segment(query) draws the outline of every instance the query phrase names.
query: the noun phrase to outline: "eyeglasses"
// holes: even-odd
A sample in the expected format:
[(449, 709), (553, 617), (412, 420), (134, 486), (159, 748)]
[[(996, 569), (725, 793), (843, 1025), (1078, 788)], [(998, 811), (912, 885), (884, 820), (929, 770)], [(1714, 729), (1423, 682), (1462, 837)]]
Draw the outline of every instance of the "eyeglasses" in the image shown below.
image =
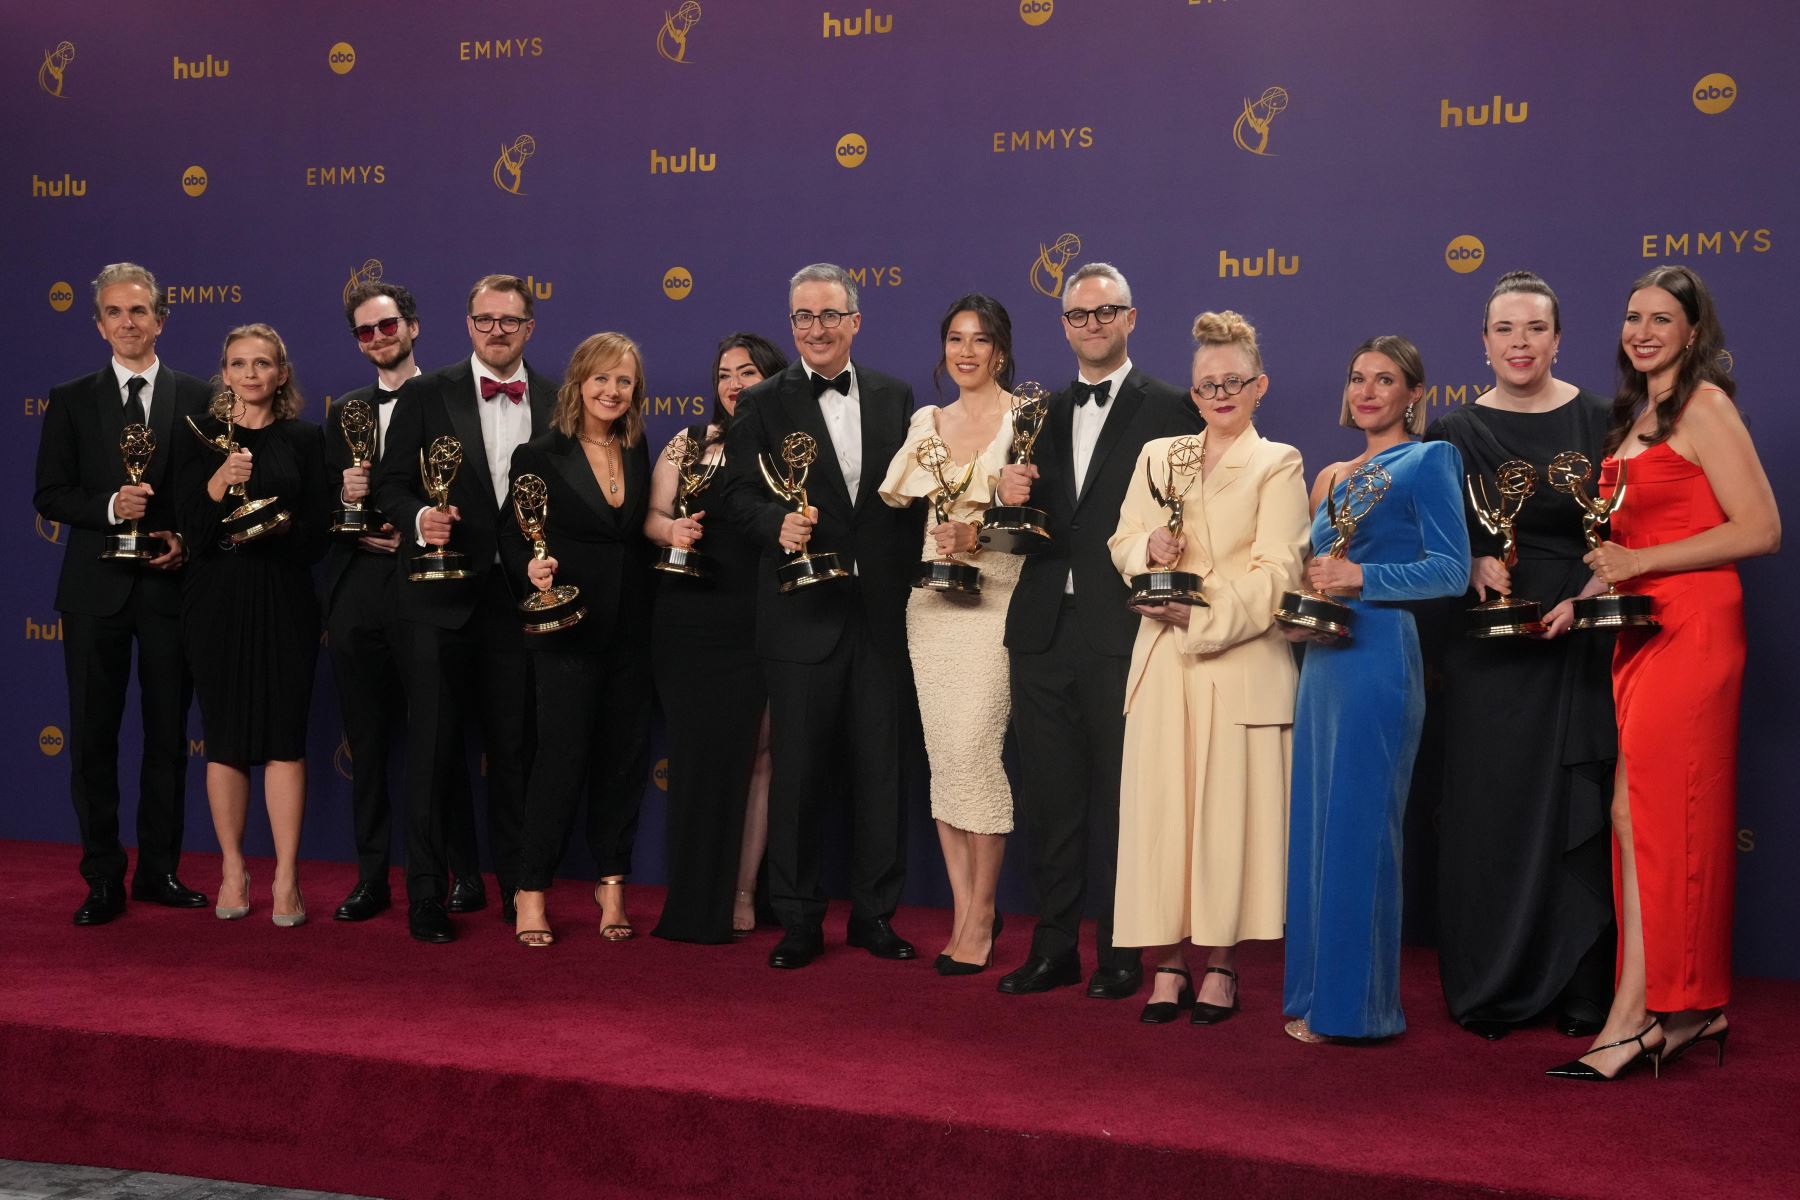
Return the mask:
[(1090, 316), (1096, 318), (1101, 325), (1111, 324), (1120, 313), (1129, 309), (1129, 305), (1104, 305), (1089, 309), (1073, 309), (1065, 311), (1062, 315), (1071, 327), (1082, 328), (1087, 326)]
[(477, 331), (485, 333), (491, 332), (497, 324), (502, 333), (510, 335), (519, 331), (528, 320), (518, 316), (470, 315), (470, 322)]
[(1211, 400), (1221, 394), (1228, 396), (1238, 395), (1244, 388), (1260, 377), (1260, 373), (1244, 379), (1234, 375), (1227, 375), (1222, 382), (1214, 383), (1211, 379), (1193, 386), (1194, 393), (1203, 400)]
[(389, 316), (371, 324), (357, 325), (353, 327), (353, 333), (358, 341), (365, 344), (371, 342), (379, 331), (380, 336), (390, 337), (395, 335), (401, 324), (401, 318)]
[(790, 322), (796, 330), (804, 331), (810, 328), (815, 321), (824, 329), (832, 329), (838, 327), (846, 317), (854, 314), (828, 309), (816, 314), (808, 310), (800, 310), (790, 314)]

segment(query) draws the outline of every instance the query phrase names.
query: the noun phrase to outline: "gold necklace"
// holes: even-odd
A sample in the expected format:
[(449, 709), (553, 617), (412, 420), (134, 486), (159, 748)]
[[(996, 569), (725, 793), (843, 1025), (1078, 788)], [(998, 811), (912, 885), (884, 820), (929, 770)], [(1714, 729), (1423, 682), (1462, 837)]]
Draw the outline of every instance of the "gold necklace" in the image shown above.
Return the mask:
[(618, 434), (616, 428), (611, 436), (604, 440), (577, 434), (579, 441), (609, 451), (604, 456), (607, 463), (608, 473), (609, 493), (614, 495), (618, 494), (617, 465), (616, 457), (609, 452), (617, 440)]

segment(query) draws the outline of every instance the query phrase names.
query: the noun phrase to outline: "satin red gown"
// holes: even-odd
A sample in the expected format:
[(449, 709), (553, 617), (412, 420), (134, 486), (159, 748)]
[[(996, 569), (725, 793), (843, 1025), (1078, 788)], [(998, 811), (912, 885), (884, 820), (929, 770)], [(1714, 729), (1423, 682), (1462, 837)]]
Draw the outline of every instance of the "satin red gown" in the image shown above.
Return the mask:
[[(1626, 772), (1647, 974), (1647, 1008), (1660, 1013), (1725, 1006), (1729, 996), (1735, 859), (1735, 795), (1740, 702), (1746, 647), (1740, 579), (1734, 564), (1706, 569), (1640, 576), (1619, 587), (1653, 597), (1661, 631), (1622, 630), (1612, 665), (1619, 730), (1619, 769)], [(1628, 459), (1625, 499), (1611, 520), (1611, 539), (1629, 549), (1677, 541), (1723, 523), (1725, 516), (1702, 469), (1672, 450), (1665, 441)], [(1611, 457), (1603, 463), (1598, 491), (1611, 496), (1620, 463)], [(1615, 846), (1615, 906), (1622, 892)]]

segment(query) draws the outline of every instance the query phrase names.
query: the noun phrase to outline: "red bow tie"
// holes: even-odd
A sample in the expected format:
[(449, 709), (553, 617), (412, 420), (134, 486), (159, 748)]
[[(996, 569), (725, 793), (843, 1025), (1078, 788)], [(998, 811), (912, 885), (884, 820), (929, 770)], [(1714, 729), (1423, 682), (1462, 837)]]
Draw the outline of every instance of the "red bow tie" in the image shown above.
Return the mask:
[(490, 400), (503, 393), (515, 404), (522, 402), (526, 391), (526, 384), (522, 381), (501, 383), (487, 376), (480, 379), (480, 392), (483, 400)]

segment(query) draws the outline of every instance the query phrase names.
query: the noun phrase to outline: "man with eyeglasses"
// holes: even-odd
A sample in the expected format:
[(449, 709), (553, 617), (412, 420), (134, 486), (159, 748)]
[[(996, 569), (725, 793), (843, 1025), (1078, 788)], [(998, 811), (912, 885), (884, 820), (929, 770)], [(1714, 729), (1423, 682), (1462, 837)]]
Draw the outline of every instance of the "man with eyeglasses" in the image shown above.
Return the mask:
[[(914, 403), (910, 385), (851, 361), (851, 346), (861, 324), (856, 284), (840, 266), (815, 263), (790, 280), (789, 311), (799, 361), (742, 393), (728, 436), (725, 514), (760, 544), (756, 639), (768, 686), (773, 774), (769, 803), (768, 864), (772, 905), (786, 931), (768, 959), (772, 968), (802, 968), (822, 953), (826, 901), (820, 877), (828, 810), (848, 803), (852, 830), (848, 943), (887, 959), (911, 959), (916, 951), (890, 925), (905, 878), (905, 762), (919, 761), (918, 717), (905, 641), (905, 610), (923, 539), (923, 512), (888, 508), (878, 494), (880, 479), (905, 438)], [(807, 482), (811, 507), (802, 515), (770, 493), (758, 464), (765, 458), (779, 475), (784, 439), (797, 432), (811, 435), (819, 450)], [(851, 576), (778, 593), (775, 571), (792, 553), (807, 547), (834, 552)]]
[[(511, 519), (509, 469), (515, 447), (545, 430), (555, 403), (556, 383), (528, 368), (523, 353), (535, 327), (531, 286), (516, 275), (489, 275), (469, 291), (466, 323), (473, 350), (471, 357), (406, 382), (400, 390), (374, 487), (375, 504), (402, 533), (399, 570), (400, 612), (411, 628), (401, 660), (408, 706), (407, 880), (410, 934), (423, 942), (450, 942), (456, 934), (447, 913), (476, 911), (486, 905), (485, 889), (473, 865), (447, 889), (446, 848), (473, 846), (473, 807), (454, 780), (464, 770), (462, 730), (471, 716), (479, 720), (487, 763), (488, 821), (503, 914), (509, 922), (518, 870), (523, 798), (530, 753), (528, 719), (531, 697), (522, 623), (515, 606), (525, 581), (508, 579), (497, 558), (500, 522)], [(463, 455), (446, 514), (429, 505), (420, 477), (420, 456), (437, 437), (459, 438)], [(407, 576), (417, 555), (453, 543), (467, 558), (471, 576), (463, 580), (412, 580)]]
[(1012, 716), (1022, 772), (1020, 795), (1040, 916), (1027, 961), (999, 981), (1000, 992), (1035, 993), (1080, 982), (1079, 927), (1088, 900), (1097, 911), (1096, 968), (1086, 987), (1089, 998), (1128, 999), (1141, 985), (1140, 951), (1111, 945), (1126, 678), (1140, 617), (1127, 607), (1128, 591), (1107, 548), (1140, 450), (1151, 439), (1199, 432), (1203, 425), (1184, 391), (1147, 375), (1132, 364), (1126, 346), (1137, 317), (1126, 278), (1112, 265), (1095, 261), (1069, 275), (1063, 294), (1062, 329), (1077, 358), (1078, 378), (1052, 397), (1033, 465), (1005, 467), (999, 489), (1001, 504), (1030, 504), (1048, 513), (1051, 546), (1027, 559), (1009, 606), (1006, 631), (1012, 674)]

